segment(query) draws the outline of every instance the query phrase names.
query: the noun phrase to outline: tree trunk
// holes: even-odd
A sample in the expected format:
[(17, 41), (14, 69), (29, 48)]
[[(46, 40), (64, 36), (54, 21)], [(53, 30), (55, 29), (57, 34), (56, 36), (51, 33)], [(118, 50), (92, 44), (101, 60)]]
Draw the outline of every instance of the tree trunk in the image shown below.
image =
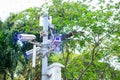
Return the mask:
[(65, 65), (64, 72), (64, 76), (63, 80), (67, 80), (66, 74), (67, 70), (67, 66), (69, 58), (70, 53), (68, 49), (66, 50), (67, 54), (65, 61)]
[(6, 80), (6, 75), (7, 75), (5, 71), (4, 72), (4, 80)]
[(14, 80), (14, 75), (13, 71), (10, 72), (11, 76), (11, 80)]

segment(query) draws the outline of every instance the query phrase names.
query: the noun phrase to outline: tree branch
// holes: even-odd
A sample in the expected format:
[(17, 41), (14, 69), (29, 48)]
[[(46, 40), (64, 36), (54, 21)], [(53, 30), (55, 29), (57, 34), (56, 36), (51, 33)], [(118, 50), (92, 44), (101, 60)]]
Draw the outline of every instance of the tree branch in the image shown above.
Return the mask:
[(90, 62), (89, 63), (86, 67), (86, 68), (82, 70), (81, 74), (79, 75), (78, 80), (82, 80), (81, 79), (84, 74), (88, 69), (90, 66), (91, 64), (92, 66), (94, 59), (95, 61), (95, 56), (98, 52), (98, 49), (95, 53), (96, 48), (99, 46), (98, 43), (95, 43), (94, 47), (91, 53), (92, 53), (92, 57)]
[[(65, 64), (64, 73), (65, 75), (64, 80), (66, 80), (66, 76), (67, 66), (69, 58), (70, 53), (68, 49), (66, 49), (67, 55), (65, 60)], [(67, 45), (67, 44), (66, 43), (66, 45)]]

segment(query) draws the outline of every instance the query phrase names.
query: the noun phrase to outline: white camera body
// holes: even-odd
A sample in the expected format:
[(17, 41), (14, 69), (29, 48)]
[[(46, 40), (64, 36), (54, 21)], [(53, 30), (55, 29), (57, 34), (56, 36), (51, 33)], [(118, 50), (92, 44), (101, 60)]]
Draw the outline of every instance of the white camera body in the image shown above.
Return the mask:
[(17, 35), (17, 38), (21, 41), (30, 41), (36, 39), (36, 36), (32, 34), (21, 34)]

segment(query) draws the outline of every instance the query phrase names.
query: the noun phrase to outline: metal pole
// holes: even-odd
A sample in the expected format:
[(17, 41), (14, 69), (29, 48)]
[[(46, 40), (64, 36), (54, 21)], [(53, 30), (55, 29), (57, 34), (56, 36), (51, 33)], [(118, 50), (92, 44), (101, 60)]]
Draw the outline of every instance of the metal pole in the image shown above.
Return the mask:
[(46, 76), (48, 64), (48, 59), (47, 55), (46, 55), (48, 50), (47, 46), (48, 42), (48, 15), (44, 15), (42, 18), (43, 27), (43, 31), (46, 31), (46, 36), (43, 36), (43, 43), (42, 41), (43, 47), (42, 49), (43, 53), (41, 54), (45, 55), (42, 59), (42, 80), (47, 80), (47, 74)]
[(35, 67), (36, 59), (36, 45), (33, 45), (33, 52), (32, 63), (32, 67)]

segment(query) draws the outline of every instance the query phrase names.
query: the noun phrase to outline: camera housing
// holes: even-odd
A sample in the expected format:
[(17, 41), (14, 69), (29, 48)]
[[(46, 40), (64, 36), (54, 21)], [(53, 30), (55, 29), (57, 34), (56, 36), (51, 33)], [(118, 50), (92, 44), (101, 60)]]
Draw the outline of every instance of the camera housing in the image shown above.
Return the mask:
[(31, 34), (18, 34), (17, 36), (18, 40), (23, 41), (30, 41), (36, 39), (36, 36)]
[(61, 36), (57, 35), (59, 36), (55, 36), (52, 42), (52, 44), (56, 44), (57, 42), (57, 44), (61, 42)]

